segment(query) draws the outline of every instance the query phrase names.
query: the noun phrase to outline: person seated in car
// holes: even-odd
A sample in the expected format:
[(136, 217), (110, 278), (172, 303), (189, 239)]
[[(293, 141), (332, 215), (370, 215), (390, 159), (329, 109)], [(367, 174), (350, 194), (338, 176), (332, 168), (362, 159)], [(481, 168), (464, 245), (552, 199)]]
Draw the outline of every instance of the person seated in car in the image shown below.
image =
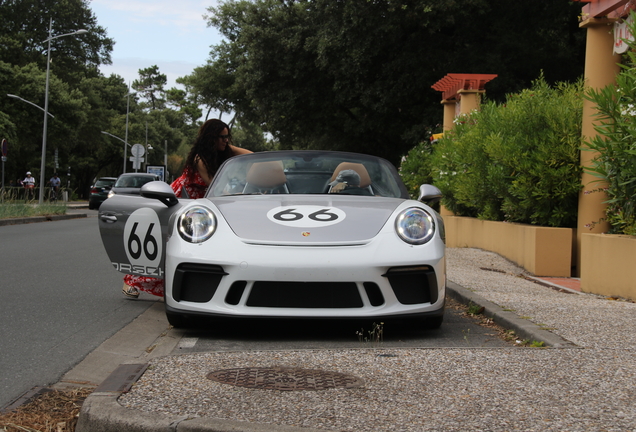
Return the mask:
[(341, 193), (344, 191), (350, 191), (353, 189), (360, 189), (360, 175), (355, 171), (350, 169), (346, 169), (339, 172), (335, 180), (328, 184), (330, 185), (329, 193)]

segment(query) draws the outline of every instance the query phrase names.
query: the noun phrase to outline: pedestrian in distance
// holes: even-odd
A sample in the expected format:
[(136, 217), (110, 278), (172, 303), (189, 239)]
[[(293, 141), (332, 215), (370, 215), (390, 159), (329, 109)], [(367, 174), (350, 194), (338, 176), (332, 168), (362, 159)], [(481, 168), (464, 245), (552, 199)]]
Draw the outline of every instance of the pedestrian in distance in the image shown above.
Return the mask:
[[(221, 120), (215, 119), (209, 119), (201, 126), (188, 156), (182, 175), (172, 182), (171, 186), (177, 197), (194, 199), (203, 198), (209, 185), (221, 164), (231, 157), (252, 152), (246, 149), (233, 145), (229, 126)], [(141, 291), (158, 296), (164, 296), (164, 286), (163, 279), (130, 275), (125, 275), (122, 292), (125, 296), (131, 298), (137, 298)]]
[(49, 181), (49, 182), (51, 186), (51, 198), (55, 200), (57, 200), (59, 191), (59, 188), (61, 184), (61, 181), (57, 173), (54, 173), (52, 178)]
[(30, 199), (34, 199), (35, 195), (34, 193), (35, 185), (35, 179), (32, 175), (30, 171), (26, 173), (26, 177), (22, 182), (23, 185), (25, 189), (25, 201), (28, 201)]

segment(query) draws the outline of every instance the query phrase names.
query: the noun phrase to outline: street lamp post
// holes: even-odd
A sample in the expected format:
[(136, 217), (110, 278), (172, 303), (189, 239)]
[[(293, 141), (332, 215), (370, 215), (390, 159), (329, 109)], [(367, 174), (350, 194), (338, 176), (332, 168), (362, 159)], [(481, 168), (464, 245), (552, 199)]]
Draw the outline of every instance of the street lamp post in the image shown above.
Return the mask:
[(74, 32), (64, 34), (53, 37), (52, 34), (52, 18), (50, 18), (49, 33), (49, 37), (43, 42), (48, 42), (47, 51), (47, 65), (46, 76), (45, 93), (44, 116), (41, 165), (39, 199), (39, 204), (42, 205), (44, 198), (45, 170), (46, 151), (48, 111), (49, 78), (50, 72), (51, 48), (51, 42), (52, 40), (66, 36), (84, 34), (88, 32), (86, 29), (81, 29)]
[[(128, 137), (129, 115), (129, 111), (130, 89), (130, 83), (128, 87), (127, 100), (127, 106), (126, 121), (125, 138), (125, 142), (128, 146)], [(127, 146), (125, 146), (124, 149), (124, 158), (123, 173), (126, 173)]]
[[(41, 107), (35, 104), (16, 95), (11, 94), (7, 94), (8, 97), (14, 98), (20, 100), (37, 108), (42, 111), (46, 111)], [(52, 118), (54, 118), (54, 115), (53, 115), (49, 112), (46, 113)]]
[(124, 171), (122, 172), (126, 173), (125, 169), (126, 165), (127, 149), (127, 147), (132, 147), (131, 145), (127, 143), (127, 141), (121, 138), (107, 132), (103, 131), (100, 132), (123, 142), (124, 144)]

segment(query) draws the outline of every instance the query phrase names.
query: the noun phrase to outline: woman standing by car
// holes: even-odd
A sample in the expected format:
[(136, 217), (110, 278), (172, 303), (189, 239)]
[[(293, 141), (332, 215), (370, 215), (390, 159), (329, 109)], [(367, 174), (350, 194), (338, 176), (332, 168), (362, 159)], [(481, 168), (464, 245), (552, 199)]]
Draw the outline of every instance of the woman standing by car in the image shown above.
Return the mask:
[[(195, 199), (202, 198), (221, 164), (226, 160), (237, 155), (251, 153), (251, 151), (231, 145), (231, 135), (227, 124), (217, 119), (212, 119), (207, 121), (201, 126), (192, 148), (186, 160), (186, 164), (181, 176), (174, 181), (171, 186), (177, 197)], [(141, 291), (160, 296), (164, 296), (164, 287), (163, 280), (149, 277), (126, 275), (124, 279), (124, 285), (122, 291), (125, 296), (132, 298), (137, 298)]]

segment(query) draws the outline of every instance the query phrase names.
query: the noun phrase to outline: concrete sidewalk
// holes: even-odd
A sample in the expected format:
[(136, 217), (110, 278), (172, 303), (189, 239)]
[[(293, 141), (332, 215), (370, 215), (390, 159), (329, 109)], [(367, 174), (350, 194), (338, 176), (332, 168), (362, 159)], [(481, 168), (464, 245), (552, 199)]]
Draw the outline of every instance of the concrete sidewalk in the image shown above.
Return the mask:
[[(121, 395), (129, 391), (131, 387), (144, 373), (149, 362), (170, 353), (180, 340), (181, 331), (169, 328), (163, 314), (162, 303), (157, 303), (131, 325), (99, 348), (65, 377), (56, 387), (63, 387), (70, 382), (100, 381), (101, 383), (84, 403), (76, 432), (100, 431), (240, 431), (251, 432), (278, 431), (301, 432), (324, 430), (315, 428), (276, 424), (255, 423), (224, 419), (178, 415), (132, 410), (121, 405), (118, 400)], [(541, 341), (550, 347), (580, 349), (575, 344), (526, 319), (521, 318), (514, 313), (506, 310), (476, 293), (449, 281), (447, 295), (463, 303), (483, 306), (485, 314), (503, 327), (514, 330), (520, 338)], [(107, 378), (105, 373), (117, 364), (118, 368)], [(98, 370), (99, 376), (93, 375)]]

